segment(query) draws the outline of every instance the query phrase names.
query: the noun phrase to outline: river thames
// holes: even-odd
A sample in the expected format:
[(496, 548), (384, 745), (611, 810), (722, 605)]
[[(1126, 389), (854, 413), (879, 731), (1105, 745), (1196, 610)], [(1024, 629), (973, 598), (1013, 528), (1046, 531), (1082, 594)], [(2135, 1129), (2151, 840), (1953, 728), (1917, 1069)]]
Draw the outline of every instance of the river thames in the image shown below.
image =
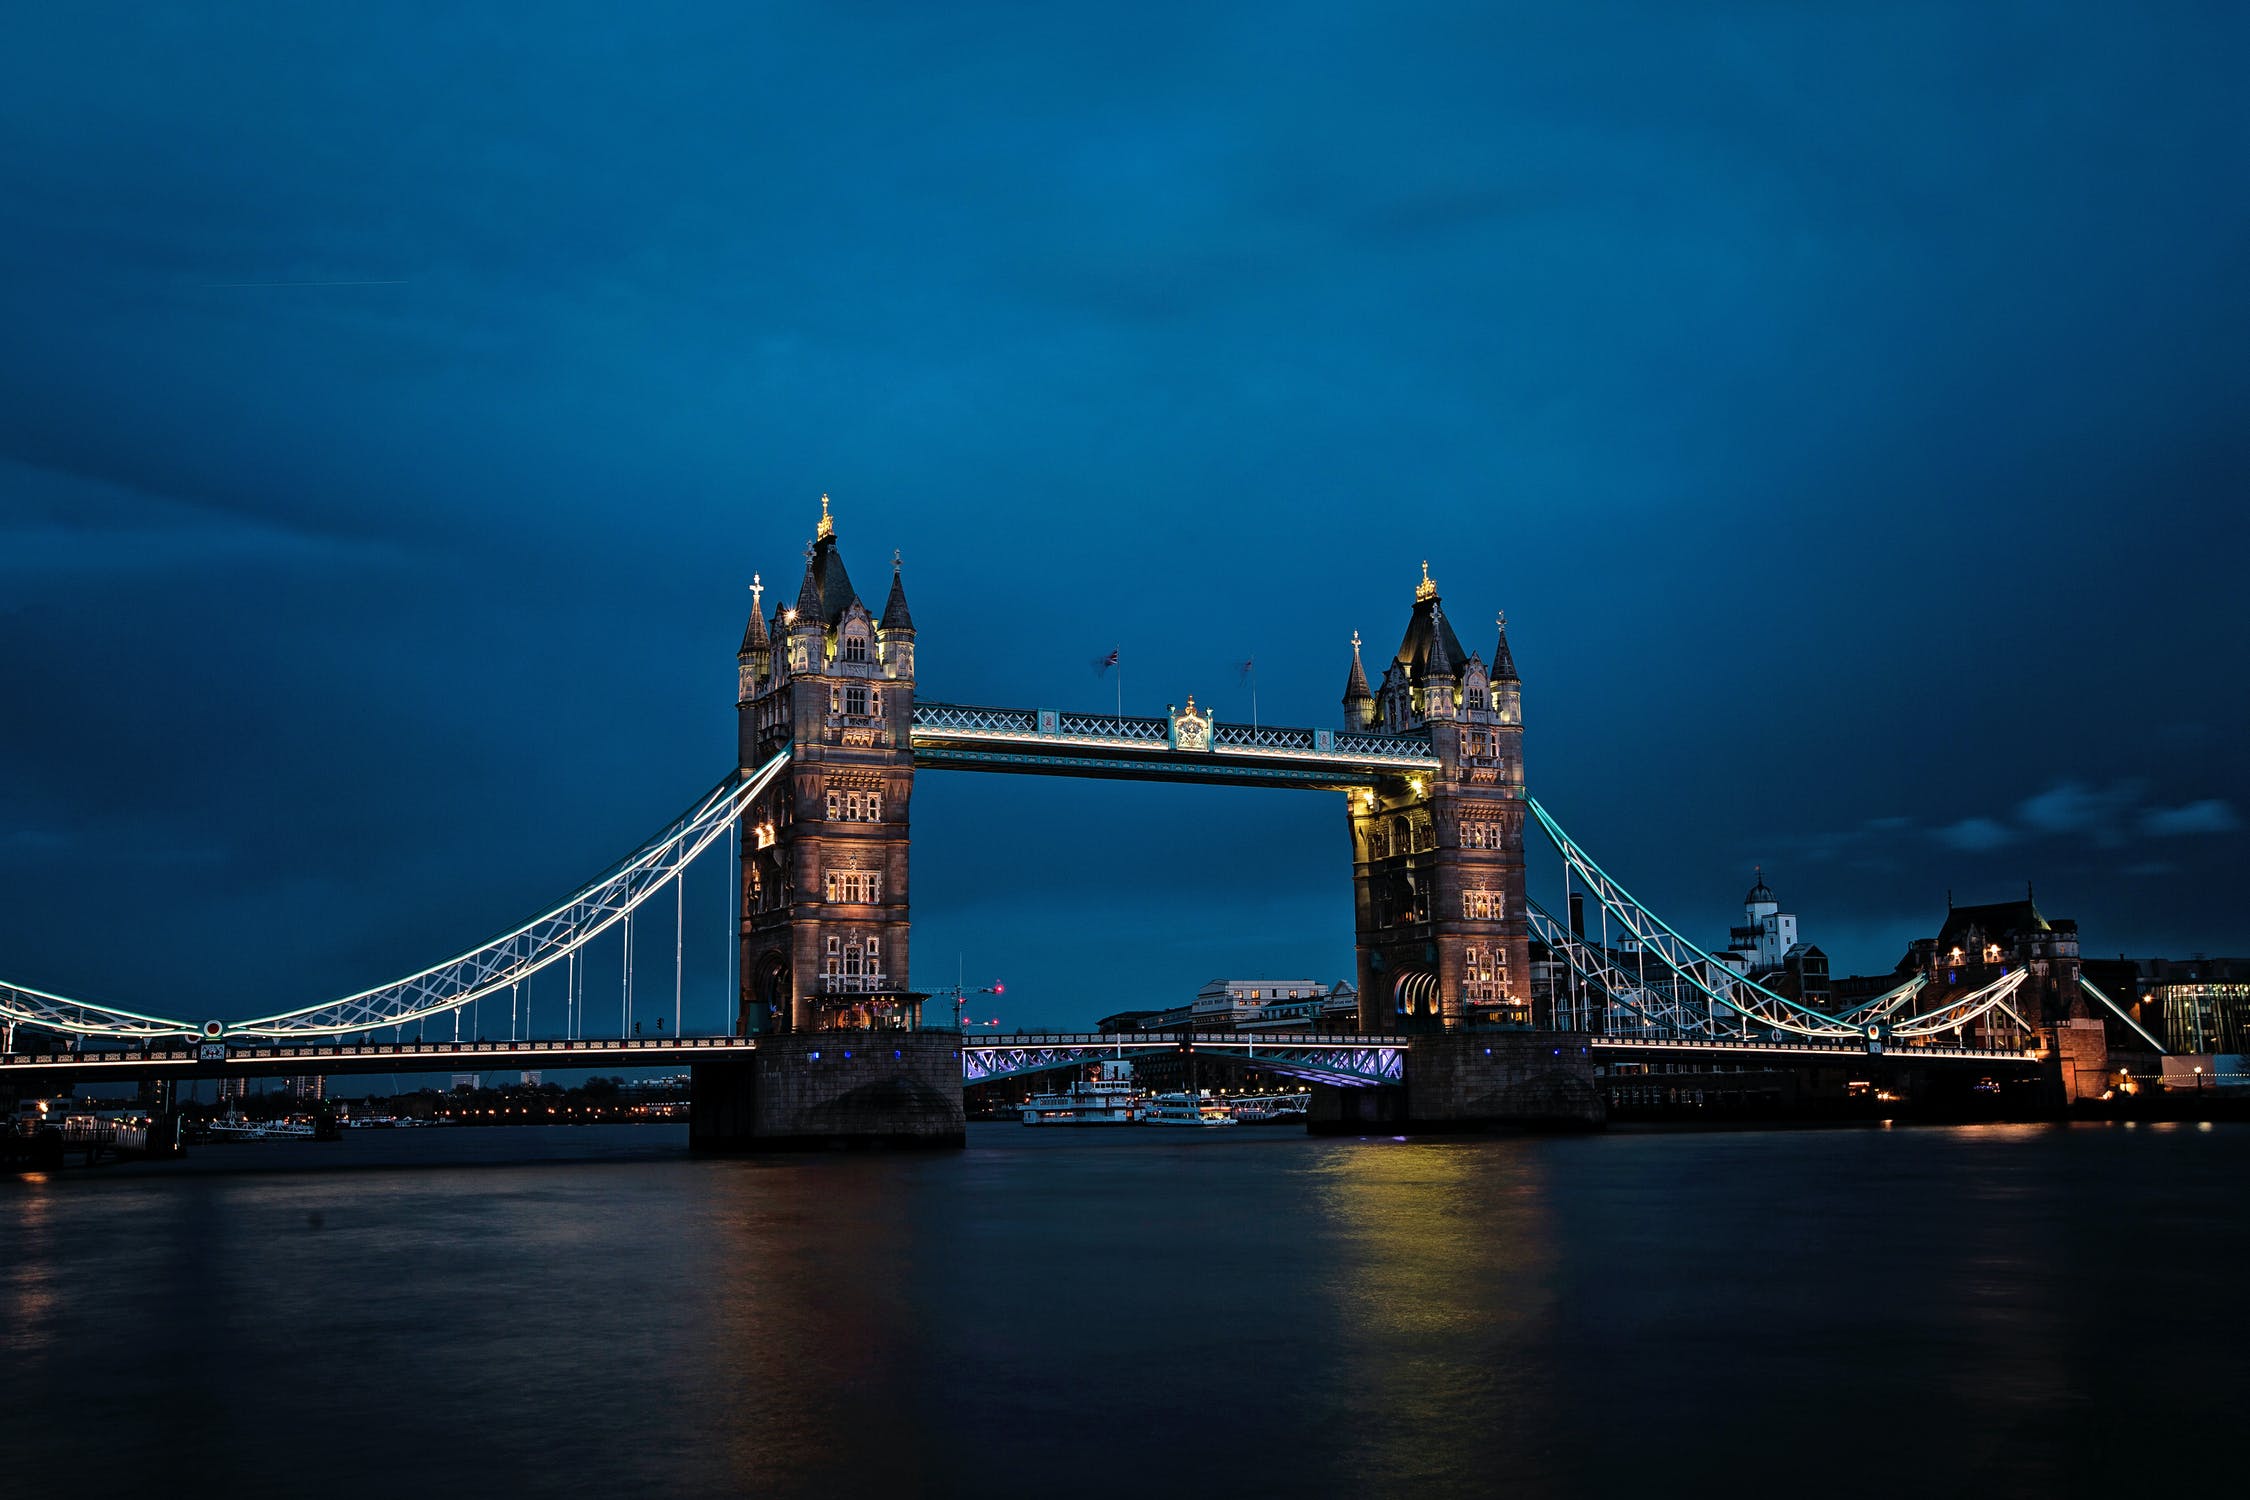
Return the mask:
[(2237, 1289), (2250, 1255), (2250, 1127), (2173, 1125), (1665, 1133), (1439, 1141), (1312, 1139), (1283, 1130), (1071, 1132), (973, 1125), (965, 1153), (695, 1160), (673, 1127), (431, 1131), (203, 1148), (187, 1163), (66, 1173), (6, 1186), (0, 1309), (9, 1361), (0, 1431), (10, 1493), (774, 1495), (1276, 1494), (2090, 1494), (2189, 1486), (2235, 1493), (2248, 1466), (2239, 1420), (2250, 1382)]

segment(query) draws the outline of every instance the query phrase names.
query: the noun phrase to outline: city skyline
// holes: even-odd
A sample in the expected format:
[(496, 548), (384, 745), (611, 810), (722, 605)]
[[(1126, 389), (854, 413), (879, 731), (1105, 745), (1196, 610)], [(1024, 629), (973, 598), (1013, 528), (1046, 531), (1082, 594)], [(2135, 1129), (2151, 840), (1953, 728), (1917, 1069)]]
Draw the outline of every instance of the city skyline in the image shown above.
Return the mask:
[[(1303, 27), (1252, 83), (1265, 34), (1214, 22), (1162, 54), (1089, 22), (1050, 21), (1035, 82), (979, 92), (957, 78), (1004, 31), (827, 30), (823, 21), (757, 51), (751, 88), (657, 21), (616, 39), (625, 67), (592, 69), (552, 38), (437, 29), (414, 43), (495, 78), (490, 92), (417, 94), (404, 131), (392, 106), (405, 43), (335, 17), (191, 22), (224, 86), (189, 110), (162, 46), (97, 63), (93, 21), (55, 14), (6, 70), (7, 281), (38, 290), (0, 367), (0, 687), (19, 726), (0, 749), (0, 889), (11, 979), (198, 1013), (247, 1013), (386, 980), (543, 906), (635, 842), (727, 765), (733, 660), (753, 572), (786, 589), (825, 490), (863, 587), (901, 550), (932, 698), (1101, 710), (1114, 700), (1088, 663), (1119, 650), (1126, 712), (1197, 700), (1247, 719), (1249, 658), (1266, 722), (1335, 726), (1352, 632), (1389, 651), (1425, 557), (1466, 640), (1484, 652), (1503, 608), (1524, 677), (1528, 781), (1634, 892), (1716, 947), (1758, 865), (1842, 972), (1886, 968), (1944, 906), (2038, 891), (2099, 956), (2250, 948), (2227, 899), (2241, 853), (2243, 682), (2230, 596), (2249, 461), (2232, 419), (2246, 394), (2243, 133), (2223, 49), (2113, 15), (1963, 89), (1951, 70), (2005, 44), (2002, 22), (1933, 19), (1921, 46), (1853, 50), (1839, 21), (1550, 18), (1481, 72), (1335, 24)], [(1240, 973), (1349, 974), (1351, 920), (1338, 808), (1316, 795), (930, 776), (916, 801), (915, 983), (1003, 978), (1036, 1023)], [(837, 108), (818, 63), (848, 51), (859, 88)]]

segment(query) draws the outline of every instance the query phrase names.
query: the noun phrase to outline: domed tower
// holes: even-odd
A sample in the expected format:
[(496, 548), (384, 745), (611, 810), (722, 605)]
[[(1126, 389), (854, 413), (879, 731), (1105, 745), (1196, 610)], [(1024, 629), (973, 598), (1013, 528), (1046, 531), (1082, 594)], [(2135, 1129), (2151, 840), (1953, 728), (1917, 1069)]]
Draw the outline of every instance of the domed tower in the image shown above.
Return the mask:
[[(1405, 636), (1384, 672), (1384, 685), (1365, 705), (1368, 732), (1427, 741), (1437, 763), (1432, 769), (1388, 777), (1351, 801), (1361, 1028), (1368, 1031), (1526, 1023), (1530, 1021), (1529, 934), (1525, 897), (1520, 690), (1503, 620), (1492, 667), (1462, 649), (1425, 562)], [(1366, 690), (1355, 651), (1355, 672), (1345, 696), (1347, 725), (1355, 730), (1353, 686)]]
[(913, 627), (895, 562), (891, 594), (880, 622), (857, 596), (839, 550), (826, 495), (795, 603), (776, 614), (770, 635), (755, 612), (740, 655), (740, 766), (749, 772), (786, 749), (791, 769), (747, 810), (742, 831), (740, 1031), (751, 1032), (917, 1026), (921, 996), (909, 991), (908, 816), (912, 784)]

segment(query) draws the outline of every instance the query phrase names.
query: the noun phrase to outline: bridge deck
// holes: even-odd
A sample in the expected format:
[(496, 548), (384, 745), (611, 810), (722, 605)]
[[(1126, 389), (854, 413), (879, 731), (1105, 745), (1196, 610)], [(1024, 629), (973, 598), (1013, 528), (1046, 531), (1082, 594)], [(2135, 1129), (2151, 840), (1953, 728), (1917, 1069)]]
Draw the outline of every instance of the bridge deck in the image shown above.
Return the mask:
[(1195, 721), (1206, 728), (1183, 736), (1169, 718), (1074, 713), (1048, 709), (995, 708), (918, 701), (915, 707), (910, 739), (917, 767), (1345, 791), (1374, 786), (1379, 779), (1435, 770), (1439, 763), (1427, 738), (1358, 734), (1342, 731)]
[(178, 1048), (0, 1055), (0, 1079), (91, 1079), (106, 1076), (173, 1078), (248, 1076), (338, 1075), (395, 1072), (481, 1071), (512, 1068), (666, 1067), (756, 1051), (757, 1037), (657, 1038), (250, 1046), (206, 1044)]

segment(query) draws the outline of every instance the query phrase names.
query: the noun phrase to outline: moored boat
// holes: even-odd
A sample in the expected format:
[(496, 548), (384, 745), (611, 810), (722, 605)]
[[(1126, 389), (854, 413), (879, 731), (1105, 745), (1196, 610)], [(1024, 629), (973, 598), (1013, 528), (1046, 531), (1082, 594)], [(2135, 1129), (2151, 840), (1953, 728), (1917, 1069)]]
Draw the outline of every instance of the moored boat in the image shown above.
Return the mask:
[(1147, 1105), (1142, 1114), (1143, 1123), (1158, 1125), (1197, 1126), (1231, 1126), (1238, 1123), (1224, 1103), (1219, 1100), (1189, 1092), (1159, 1094)]
[(1132, 1124), (1139, 1120), (1143, 1096), (1134, 1083), (1130, 1061), (1109, 1060), (1099, 1063), (1094, 1078), (1074, 1080), (1064, 1091), (1033, 1096), (1021, 1106), (1022, 1123), (1029, 1125), (1093, 1125)]

